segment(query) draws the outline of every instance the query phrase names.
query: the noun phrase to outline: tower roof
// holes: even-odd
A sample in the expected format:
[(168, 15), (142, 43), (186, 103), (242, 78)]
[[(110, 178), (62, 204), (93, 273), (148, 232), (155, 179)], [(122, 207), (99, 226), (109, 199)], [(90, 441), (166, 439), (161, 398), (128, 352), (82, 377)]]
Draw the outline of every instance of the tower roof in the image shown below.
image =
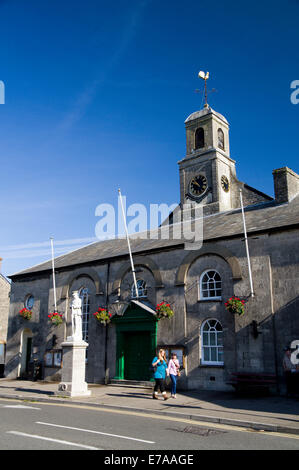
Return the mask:
[(202, 110), (194, 112), (188, 116), (188, 117), (185, 121), (185, 123), (189, 122), (196, 119), (201, 118), (209, 114), (213, 114), (223, 121), (227, 124), (228, 124), (228, 122), (225, 117), (211, 108), (209, 107), (205, 108), (202, 109)]

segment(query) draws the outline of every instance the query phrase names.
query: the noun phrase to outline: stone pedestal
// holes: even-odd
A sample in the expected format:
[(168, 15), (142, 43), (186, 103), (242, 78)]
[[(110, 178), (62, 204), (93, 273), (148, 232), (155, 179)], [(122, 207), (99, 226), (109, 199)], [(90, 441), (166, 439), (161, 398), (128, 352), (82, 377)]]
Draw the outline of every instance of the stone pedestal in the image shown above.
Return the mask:
[(92, 393), (88, 389), (87, 384), (85, 381), (85, 363), (87, 343), (82, 340), (75, 339), (72, 337), (68, 337), (66, 341), (62, 343), (63, 353), (63, 357), (62, 378), (61, 382), (58, 386), (58, 391), (55, 395), (72, 397), (79, 396), (87, 396)]

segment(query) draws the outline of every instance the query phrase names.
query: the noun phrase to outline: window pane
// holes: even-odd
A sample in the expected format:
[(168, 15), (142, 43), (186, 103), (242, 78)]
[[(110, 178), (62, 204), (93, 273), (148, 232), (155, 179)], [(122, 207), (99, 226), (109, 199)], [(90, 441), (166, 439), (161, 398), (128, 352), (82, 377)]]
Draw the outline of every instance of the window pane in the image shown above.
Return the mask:
[(217, 348), (211, 348), (211, 361), (216, 362), (217, 360)]
[(211, 332), (210, 335), (210, 345), (216, 345), (216, 333)]
[(205, 332), (203, 334), (203, 345), (205, 346), (209, 345), (209, 333)]
[(204, 350), (204, 361), (210, 361), (209, 353), (210, 349), (205, 347), (204, 346), (203, 352)]

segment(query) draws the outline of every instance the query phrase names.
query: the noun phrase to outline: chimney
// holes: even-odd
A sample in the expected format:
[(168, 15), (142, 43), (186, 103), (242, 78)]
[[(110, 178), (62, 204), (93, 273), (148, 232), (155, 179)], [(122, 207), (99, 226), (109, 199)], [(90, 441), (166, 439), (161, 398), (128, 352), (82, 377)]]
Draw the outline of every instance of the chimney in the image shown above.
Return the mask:
[(273, 170), (274, 186), (275, 198), (276, 202), (281, 203), (288, 202), (292, 200), (299, 192), (299, 175), (297, 174), (287, 167), (283, 167), (275, 170)]

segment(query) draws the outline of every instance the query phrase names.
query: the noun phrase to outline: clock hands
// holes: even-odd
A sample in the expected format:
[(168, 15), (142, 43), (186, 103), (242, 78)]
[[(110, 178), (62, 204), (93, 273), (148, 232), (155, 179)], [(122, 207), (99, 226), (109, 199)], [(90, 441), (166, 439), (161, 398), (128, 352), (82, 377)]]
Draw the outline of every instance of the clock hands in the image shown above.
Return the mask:
[(201, 188), (201, 185), (194, 180), (193, 179), (192, 184), (195, 184)]

